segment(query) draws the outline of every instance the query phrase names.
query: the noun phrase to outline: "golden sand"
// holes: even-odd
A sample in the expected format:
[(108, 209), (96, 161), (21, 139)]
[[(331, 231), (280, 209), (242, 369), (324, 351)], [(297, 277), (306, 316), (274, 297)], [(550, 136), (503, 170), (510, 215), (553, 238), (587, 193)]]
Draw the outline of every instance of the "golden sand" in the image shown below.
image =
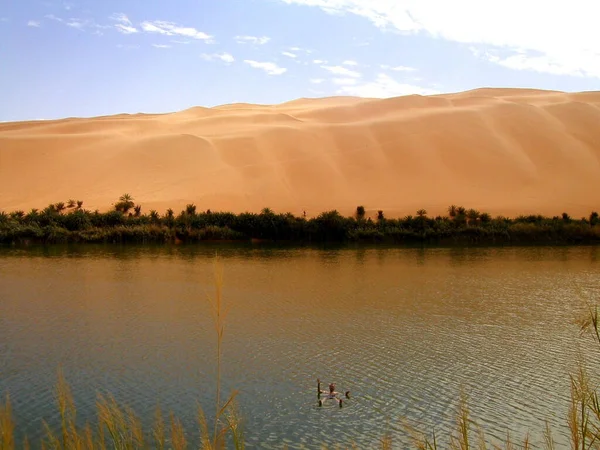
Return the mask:
[(600, 92), (569, 93), (518, 89), (480, 89), (461, 93), (432, 96), (409, 96), (386, 99), (339, 97), (296, 100), (278, 105), (231, 104), (212, 108), (198, 107), (175, 113), (155, 115), (140, 114), (0, 124), (0, 211), (27, 210), (70, 199), (84, 200), (84, 208), (107, 210), (124, 193), (130, 193), (144, 210), (173, 208), (177, 212), (190, 202), (202, 210), (242, 212), (270, 208), (277, 212), (314, 215), (333, 208), (348, 216), (361, 204), (371, 214), (381, 208), (388, 217), (414, 214), (417, 209), (426, 208), (430, 215), (443, 214), (450, 203), (502, 215), (534, 214), (557, 215), (565, 211), (578, 218), (600, 208)]

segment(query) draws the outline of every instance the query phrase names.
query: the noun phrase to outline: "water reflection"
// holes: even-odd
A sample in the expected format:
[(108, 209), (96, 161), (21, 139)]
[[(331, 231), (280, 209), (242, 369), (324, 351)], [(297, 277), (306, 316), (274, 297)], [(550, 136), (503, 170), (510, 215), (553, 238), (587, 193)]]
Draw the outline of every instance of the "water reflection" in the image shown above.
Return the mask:
[[(225, 265), (225, 298), (232, 305), (225, 336), (225, 391), (239, 389), (242, 410), (248, 421), (248, 439), (257, 446), (279, 448), (284, 440), (293, 448), (337, 441), (368, 447), (391, 429), (399, 446), (408, 439), (398, 420), (403, 416), (441, 434), (451, 429), (460, 386), (470, 395), (473, 414), (494, 438), (503, 439), (508, 428), (514, 437), (528, 432), (540, 443), (545, 418), (558, 430), (554, 438), (566, 445), (568, 432), (564, 419), (568, 405), (568, 373), (573, 367), (579, 337), (571, 321), (580, 305), (577, 289), (596, 296), (599, 270), (597, 247), (447, 248), (330, 248), (326, 250), (226, 245), (153, 247), (77, 246), (0, 250), (0, 394), (10, 391), (21, 427), (33, 440), (41, 438), (41, 419), (55, 417), (52, 394), (56, 368), (62, 364), (73, 388), (82, 419), (94, 419), (95, 394), (108, 391), (137, 410), (149, 426), (156, 403), (181, 415), (185, 426), (195, 430), (196, 406), (211, 405), (214, 392), (214, 336), (205, 296), (212, 290), (212, 259), (217, 251)], [(352, 389), (354, 396), (343, 409), (315, 407), (314, 380), (318, 377)]]

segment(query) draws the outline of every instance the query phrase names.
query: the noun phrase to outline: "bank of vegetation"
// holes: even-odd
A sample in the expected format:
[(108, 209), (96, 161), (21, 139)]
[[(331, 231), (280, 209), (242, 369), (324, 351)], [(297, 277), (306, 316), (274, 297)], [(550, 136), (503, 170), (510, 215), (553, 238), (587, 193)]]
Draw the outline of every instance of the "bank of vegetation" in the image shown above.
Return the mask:
[(357, 242), (400, 244), (588, 244), (600, 242), (600, 220), (597, 212), (591, 212), (589, 216), (577, 219), (566, 213), (559, 216), (524, 215), (512, 218), (500, 216), (493, 217), (487, 213), (452, 205), (445, 216), (430, 217), (424, 208), (414, 214), (401, 218), (387, 218), (384, 211), (378, 211), (376, 217), (367, 217), (364, 207), (358, 206), (353, 217), (345, 217), (335, 210), (323, 212), (314, 218), (299, 217), (290, 213), (278, 214), (267, 208), (258, 213), (242, 213), (198, 211), (195, 205), (189, 204), (177, 214), (170, 208), (163, 215), (154, 209), (145, 213), (129, 194), (123, 194), (112, 210), (107, 212), (91, 211), (84, 208), (82, 201), (71, 200), (50, 205), (42, 210), (0, 212), (0, 243), (69, 243), (73, 242), (110, 243), (183, 243), (205, 241), (240, 241), (261, 240), (303, 244)]

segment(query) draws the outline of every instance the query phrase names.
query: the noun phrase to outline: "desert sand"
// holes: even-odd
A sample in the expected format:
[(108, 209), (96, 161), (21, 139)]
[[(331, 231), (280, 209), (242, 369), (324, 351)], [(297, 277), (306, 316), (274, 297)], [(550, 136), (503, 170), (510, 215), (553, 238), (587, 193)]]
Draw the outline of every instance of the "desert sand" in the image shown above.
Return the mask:
[(370, 216), (382, 209), (388, 217), (404, 216), (424, 207), (431, 215), (444, 214), (451, 203), (499, 215), (538, 214), (557, 215), (565, 211), (578, 218), (600, 208), (600, 92), (570, 93), (520, 89), (481, 89), (454, 94), (373, 99), (342, 97), (300, 99), (277, 105), (232, 104), (211, 108), (198, 107), (169, 114), (141, 114), (28, 122), (0, 123), (0, 211), (27, 210), (70, 199), (83, 200), (85, 209), (109, 210), (122, 193), (130, 193), (146, 212), (153, 208), (162, 213), (171, 206), (177, 213), (188, 203), (196, 203), (198, 210), (259, 212), (263, 208), (312, 216), (333, 208), (348, 216), (363, 204)]

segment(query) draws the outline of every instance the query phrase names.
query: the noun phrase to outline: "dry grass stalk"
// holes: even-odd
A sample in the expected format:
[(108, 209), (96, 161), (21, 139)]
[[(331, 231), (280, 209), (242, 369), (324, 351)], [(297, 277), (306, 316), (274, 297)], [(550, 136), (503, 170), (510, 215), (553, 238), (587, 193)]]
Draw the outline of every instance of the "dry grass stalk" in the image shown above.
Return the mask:
[(12, 409), (9, 396), (7, 393), (6, 399), (4, 405), (0, 404), (0, 450), (14, 450), (14, 430), (15, 426), (14, 422), (12, 418)]

